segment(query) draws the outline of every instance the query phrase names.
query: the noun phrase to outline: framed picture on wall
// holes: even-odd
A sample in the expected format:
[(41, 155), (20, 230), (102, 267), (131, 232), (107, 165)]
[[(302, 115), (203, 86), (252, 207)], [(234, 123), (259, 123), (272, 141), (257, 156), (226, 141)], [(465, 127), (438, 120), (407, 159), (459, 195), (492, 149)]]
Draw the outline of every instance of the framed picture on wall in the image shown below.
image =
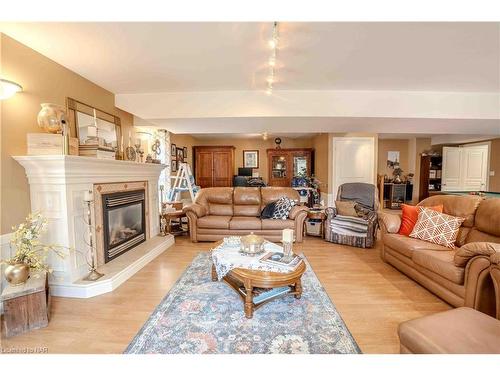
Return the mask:
[(176, 150), (176, 156), (177, 160), (179, 163), (184, 162), (184, 153), (183, 148), (179, 147), (177, 147)]
[(177, 160), (172, 159), (171, 162), (171, 172), (177, 172)]
[(257, 150), (243, 150), (243, 163), (245, 168), (259, 168), (259, 151)]
[(175, 144), (172, 143), (171, 146), (171, 159), (176, 159), (176, 149), (177, 149)]
[(187, 147), (183, 147), (183, 155), (184, 159), (187, 159), (188, 155), (188, 151)]

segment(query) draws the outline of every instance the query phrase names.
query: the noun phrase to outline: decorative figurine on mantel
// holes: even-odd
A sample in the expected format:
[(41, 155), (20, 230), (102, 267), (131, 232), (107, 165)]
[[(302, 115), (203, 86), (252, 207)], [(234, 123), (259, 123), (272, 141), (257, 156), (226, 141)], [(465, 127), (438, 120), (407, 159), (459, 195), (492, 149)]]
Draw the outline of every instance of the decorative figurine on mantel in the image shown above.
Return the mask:
[(152, 161), (152, 163), (161, 164), (159, 157), (161, 153), (161, 144), (159, 139), (157, 138), (151, 147), (153, 152), (155, 156)]
[(145, 151), (141, 150), (141, 143), (142, 143), (140, 138), (136, 138), (134, 146), (135, 146), (136, 150), (137, 159), (135, 160), (138, 162), (143, 162), (143, 158), (144, 152)]

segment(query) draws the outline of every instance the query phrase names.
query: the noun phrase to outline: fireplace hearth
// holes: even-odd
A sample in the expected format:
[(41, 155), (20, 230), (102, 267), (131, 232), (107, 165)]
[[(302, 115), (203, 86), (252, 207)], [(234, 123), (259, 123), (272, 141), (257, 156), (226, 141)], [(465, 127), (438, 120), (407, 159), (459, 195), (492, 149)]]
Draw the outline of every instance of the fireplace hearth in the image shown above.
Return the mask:
[(146, 240), (145, 195), (145, 189), (102, 194), (104, 241), (103, 245), (105, 263), (110, 261), (121, 255)]

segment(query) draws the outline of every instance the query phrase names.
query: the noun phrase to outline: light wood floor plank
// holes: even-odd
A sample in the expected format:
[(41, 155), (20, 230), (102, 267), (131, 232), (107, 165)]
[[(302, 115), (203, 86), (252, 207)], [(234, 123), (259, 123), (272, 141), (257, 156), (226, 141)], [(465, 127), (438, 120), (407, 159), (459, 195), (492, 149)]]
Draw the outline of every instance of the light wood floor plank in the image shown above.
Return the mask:
[[(449, 305), (380, 259), (378, 249), (364, 249), (335, 245), (313, 237), (306, 237), (304, 243), (296, 245), (295, 252), (303, 252), (364, 353), (397, 353), (399, 349), (397, 327), (399, 323), (414, 318), (449, 309)], [(53, 298), (52, 316), (48, 327), (16, 337), (2, 340), (2, 348), (47, 347), (50, 353), (121, 353), (196, 255), (211, 248), (211, 243), (192, 243), (185, 237), (176, 237), (176, 244), (154, 260), (112, 293), (87, 299)]]

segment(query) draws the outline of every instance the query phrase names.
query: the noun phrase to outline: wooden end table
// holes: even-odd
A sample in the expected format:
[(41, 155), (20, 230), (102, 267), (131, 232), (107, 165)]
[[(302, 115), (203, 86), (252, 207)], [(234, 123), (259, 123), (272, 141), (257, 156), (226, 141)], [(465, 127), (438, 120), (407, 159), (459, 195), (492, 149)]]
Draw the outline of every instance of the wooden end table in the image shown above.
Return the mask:
[[(327, 217), (325, 210), (317, 210), (315, 211), (308, 211), (307, 218), (308, 219), (310, 219), (321, 220), (319, 237), (323, 238), (324, 236), (325, 231), (324, 227), (325, 225), (325, 221)], [(314, 235), (312, 234), (308, 234), (306, 229), (305, 234), (308, 235)], [(306, 222), (304, 222), (304, 227), (306, 228)]]
[[(188, 233), (188, 229), (183, 229), (182, 219), (187, 217), (185, 213), (181, 210), (176, 211), (164, 213), (160, 216), (160, 221), (162, 215), (166, 222), (165, 233), (162, 235), (169, 233), (175, 236), (183, 234)], [(180, 229), (178, 230), (173, 230), (174, 226)]]
[[(283, 293), (274, 297), (259, 303), (254, 303), (253, 298), (255, 297), (254, 288), (273, 288), (290, 286), (290, 291), (285, 294), (293, 294), (295, 298), (300, 299), (302, 294), (302, 289), (301, 278), (306, 269), (305, 261), (301, 261), (297, 267), (292, 272), (284, 273), (270, 272), (237, 268), (230, 271), (222, 280), (236, 291), (241, 298), (244, 304), (245, 317), (249, 319), (253, 317), (253, 312), (260, 307), (278, 297), (283, 296)], [(213, 264), (211, 273), (213, 281), (218, 281), (217, 274)], [(244, 291), (240, 290), (243, 285)]]
[(51, 300), (47, 279), (47, 274), (44, 272), (32, 272), (32, 274), (26, 283), (17, 286), (7, 285), (3, 291), (0, 300), (3, 304), (4, 313), (2, 322), (3, 326), (2, 332), (5, 337), (10, 337), (18, 335), (31, 330), (42, 328), (47, 326), (49, 321)]

